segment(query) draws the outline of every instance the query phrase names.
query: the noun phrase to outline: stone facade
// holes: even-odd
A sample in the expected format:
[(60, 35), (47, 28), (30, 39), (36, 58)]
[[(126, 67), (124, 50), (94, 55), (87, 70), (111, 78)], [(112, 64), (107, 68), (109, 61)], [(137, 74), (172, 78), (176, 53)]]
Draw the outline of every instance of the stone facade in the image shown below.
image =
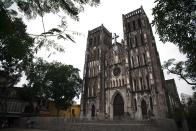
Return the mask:
[(168, 98), (168, 104), (169, 102), (168, 108), (170, 112), (175, 111), (175, 109), (180, 107), (181, 103), (180, 104), (180, 99), (178, 94), (177, 89), (175, 82), (175, 81), (174, 79), (170, 79), (165, 81), (166, 85), (166, 88), (167, 92), (166, 90)]
[(112, 45), (112, 34), (103, 25), (88, 32), (87, 45), (86, 49), (83, 81), (83, 85), (81, 103), (81, 117), (94, 118), (94, 117), (115, 119), (121, 117), (127, 117), (138, 120), (145, 119), (152, 115), (157, 118), (165, 118), (168, 111), (168, 105), (166, 97), (165, 81), (161, 67), (160, 61), (150, 23), (142, 7), (134, 11), (124, 15), (122, 15), (123, 23), (124, 40), (120, 43), (115, 41)]

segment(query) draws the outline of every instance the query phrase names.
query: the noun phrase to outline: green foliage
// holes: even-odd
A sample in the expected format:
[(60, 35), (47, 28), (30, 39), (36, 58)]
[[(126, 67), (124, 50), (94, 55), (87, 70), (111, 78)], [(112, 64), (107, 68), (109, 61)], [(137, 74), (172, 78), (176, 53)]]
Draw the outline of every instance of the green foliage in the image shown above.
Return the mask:
[(42, 16), (47, 13), (51, 13), (55, 14), (61, 11), (65, 12), (67, 14), (76, 20), (79, 20), (79, 13), (84, 10), (84, 5), (88, 5), (95, 6), (99, 4), (99, 0), (25, 0), (27, 1), (21, 0), (2, 0), (3, 4), (8, 8), (12, 6), (15, 3), (19, 10), (25, 14), (29, 19), (37, 17), (37, 15)]
[[(0, 77), (6, 78), (5, 82), (0, 84), (0, 85), (7, 86), (13, 86), (18, 82), (21, 77), (21, 73), (27, 69), (31, 63), (34, 55), (40, 48), (45, 47), (49, 50), (52, 48), (60, 52), (64, 51), (63, 47), (57, 44), (52, 37), (56, 37), (57, 39), (70, 40), (74, 42), (73, 36), (66, 31), (67, 25), (65, 18), (66, 17), (62, 17), (60, 25), (58, 27), (50, 29), (46, 32), (44, 25), (44, 20), (43, 18), (45, 14), (51, 13), (56, 14), (60, 12), (63, 12), (67, 14), (72, 18), (78, 21), (79, 19), (79, 13), (84, 10), (84, 5), (98, 6), (100, 0), (1, 0), (0, 3)], [(29, 19), (33, 19), (39, 16), (42, 18), (43, 29), (43, 33), (39, 34), (26, 34), (26, 27), (22, 21), (18, 16), (23, 15)], [(76, 32), (72, 32), (72, 34), (76, 34), (81, 35)]]
[(27, 33), (26, 32), (26, 27), (23, 23), (21, 19), (17, 18), (12, 18), (11, 20), (5, 9), (0, 5), (0, 73), (5, 79), (6, 77), (6, 82), (1, 85), (8, 87), (7, 86), (11, 87), (12, 86), (18, 82), (21, 76), (22, 71), (31, 63), (33, 57), (33, 53), (32, 49), (33, 45), (33, 38), (29, 37)]
[[(170, 59), (164, 66), (167, 67), (172, 66), (170, 65), (175, 66), (170, 73), (173, 73), (178, 75), (184, 79), (191, 79), (195, 86), (196, 74), (196, 23), (195, 19), (196, 19), (194, 2), (191, 0), (157, 0), (155, 1), (156, 5), (153, 9), (153, 13), (154, 19), (152, 24), (156, 26), (156, 31), (159, 35), (160, 40), (165, 43), (167, 42), (171, 42), (177, 45), (182, 53), (186, 55), (187, 59), (185, 62), (171, 63)], [(183, 67), (183, 73), (185, 73), (186, 74), (180, 74), (182, 73), (179, 69), (179, 68)]]
[(35, 92), (36, 90), (36, 96), (41, 97), (46, 99), (50, 99), (54, 100), (55, 106), (56, 104), (57, 109), (66, 109), (71, 105), (73, 101), (72, 101), (75, 96), (79, 96), (81, 84), (81, 80), (79, 76), (79, 70), (70, 65), (64, 65), (58, 62), (48, 63), (40, 59), (38, 59), (38, 60), (29, 70), (27, 74), (29, 82), (26, 86), (26, 88), (32, 88)]
[[(163, 69), (167, 69), (168, 71), (168, 73), (176, 74), (177, 75), (182, 79), (184, 80), (189, 84), (193, 86), (194, 89), (196, 85), (196, 77), (191, 74), (193, 73), (189, 73), (189, 69), (188, 71), (187, 67), (189, 63), (181, 61), (177, 62), (176, 63), (175, 59), (170, 59), (166, 62), (164, 62), (163, 67), (162, 65)], [(191, 81), (191, 82), (189, 81), (190, 79)]]
[(193, 21), (193, 17), (196, 17), (191, 15), (193, 10), (192, 7), (193, 2), (190, 0), (157, 0), (155, 1), (156, 5), (153, 9), (153, 15), (154, 17), (153, 24), (156, 25), (156, 30), (159, 35), (161, 41), (166, 42), (171, 42), (178, 45), (181, 51), (185, 53), (194, 53), (195, 49), (196, 49), (194, 35), (195, 37), (195, 30), (196, 28)]
[(99, 0), (26, 0), (28, 1), (20, 0), (4, 0), (0, 2), (0, 3), (3, 7), (7, 9), (7, 12), (10, 17), (18, 17), (17, 14), (21, 14), (25, 15), (27, 19), (33, 19), (39, 16), (42, 18), (43, 32), (44, 33), (38, 34), (28, 34), (35, 38), (36, 47), (35, 49), (36, 53), (41, 47), (46, 47), (47, 49), (52, 48), (60, 52), (64, 51), (62, 47), (57, 44), (54, 40), (54, 38), (66, 40), (70, 40), (73, 42), (75, 42), (72, 35), (77, 34), (81, 34), (74, 31), (72, 32), (66, 30), (67, 26), (66, 22), (65, 17), (61, 17), (61, 24), (56, 27), (53, 28), (46, 31), (44, 21), (44, 15), (47, 14), (51, 13), (56, 14), (60, 12), (62, 12), (66, 14), (76, 21), (79, 21), (79, 13), (83, 11), (84, 9), (84, 5), (87, 5), (96, 6), (99, 4)]

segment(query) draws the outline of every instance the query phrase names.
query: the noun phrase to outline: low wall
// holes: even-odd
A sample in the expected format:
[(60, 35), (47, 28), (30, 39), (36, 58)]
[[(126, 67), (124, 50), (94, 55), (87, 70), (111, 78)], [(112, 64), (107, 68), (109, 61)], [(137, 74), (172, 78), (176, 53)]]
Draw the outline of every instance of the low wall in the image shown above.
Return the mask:
[(27, 127), (31, 127), (37, 129), (46, 129), (58, 131), (177, 131), (177, 129), (176, 125), (174, 121), (170, 119), (159, 119), (151, 121), (143, 121), (123, 120), (120, 121), (116, 120), (113, 121), (109, 120), (90, 120), (70, 119), (66, 119), (62, 117), (27, 117), (25, 118), (21, 118), (19, 122), (20, 127), (24, 128)]

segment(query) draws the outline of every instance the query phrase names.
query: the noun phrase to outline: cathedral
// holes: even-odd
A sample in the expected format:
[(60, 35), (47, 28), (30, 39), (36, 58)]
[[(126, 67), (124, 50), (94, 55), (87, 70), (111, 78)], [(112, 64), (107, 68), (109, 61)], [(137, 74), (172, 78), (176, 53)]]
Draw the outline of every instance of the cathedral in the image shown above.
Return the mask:
[[(127, 14), (122, 14), (124, 40), (117, 42), (117, 37), (116, 33), (112, 38), (112, 34), (102, 25), (88, 32), (87, 44), (86, 48), (82, 90), (81, 107), (81, 117), (94, 118), (107, 118), (111, 119), (127, 117), (132, 119), (139, 120), (146, 119), (150, 116), (157, 118), (166, 118), (168, 112), (170, 107), (170, 98), (168, 96), (166, 85), (157, 49), (151, 26), (147, 17), (142, 7)], [(115, 41), (112, 43), (112, 39)]]

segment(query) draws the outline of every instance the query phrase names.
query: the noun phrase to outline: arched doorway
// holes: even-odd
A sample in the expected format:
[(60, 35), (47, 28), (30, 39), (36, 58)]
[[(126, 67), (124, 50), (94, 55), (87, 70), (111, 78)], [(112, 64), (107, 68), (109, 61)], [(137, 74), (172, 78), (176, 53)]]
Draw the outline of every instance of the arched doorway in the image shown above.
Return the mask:
[(115, 97), (113, 103), (113, 113), (114, 119), (116, 117), (123, 116), (124, 112), (124, 102), (122, 96), (118, 93)]
[(141, 105), (142, 112), (142, 116), (143, 118), (147, 118), (147, 105), (145, 101), (146, 100), (142, 100)]
[(95, 107), (96, 106), (92, 105), (91, 112), (91, 117), (95, 117)]

